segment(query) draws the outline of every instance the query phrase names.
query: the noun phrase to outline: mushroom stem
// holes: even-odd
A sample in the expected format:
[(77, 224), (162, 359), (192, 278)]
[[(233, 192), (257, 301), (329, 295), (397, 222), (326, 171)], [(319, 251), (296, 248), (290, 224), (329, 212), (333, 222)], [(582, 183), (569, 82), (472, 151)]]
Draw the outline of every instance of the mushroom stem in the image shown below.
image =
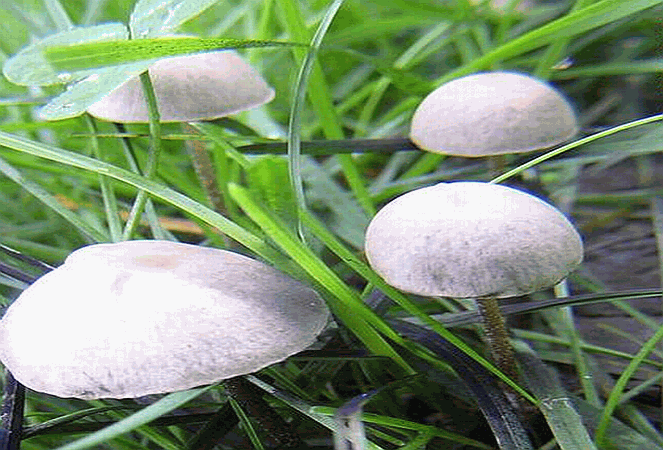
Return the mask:
[(497, 177), (502, 174), (505, 170), (506, 166), (506, 155), (502, 154), (498, 155), (489, 156), (488, 159), (489, 170), (491, 179)]
[[(224, 214), (226, 210), (221, 193), (218, 186), (218, 181), (214, 169), (213, 163), (203, 141), (195, 140), (188, 140), (185, 144), (188, 153), (191, 159), (194, 170), (211, 204), (215, 211)], [(198, 133), (195, 129), (187, 124), (183, 124), (183, 128), (185, 132)]]
[(509, 341), (508, 331), (507, 331), (504, 317), (499, 309), (498, 302), (494, 296), (477, 298), (478, 311), (481, 318), (484, 330), (492, 356), (498, 368), (513, 380), (518, 380), (518, 374), (512, 346)]

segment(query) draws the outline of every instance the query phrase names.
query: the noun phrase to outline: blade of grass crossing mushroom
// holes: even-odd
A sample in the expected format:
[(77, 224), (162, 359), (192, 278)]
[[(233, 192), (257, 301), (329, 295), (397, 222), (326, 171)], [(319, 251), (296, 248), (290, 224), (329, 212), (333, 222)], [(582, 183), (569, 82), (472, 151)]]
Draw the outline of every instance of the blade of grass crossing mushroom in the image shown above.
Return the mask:
[[(145, 175), (148, 179), (152, 179), (156, 174), (159, 156), (161, 152), (161, 128), (159, 111), (156, 97), (149, 73), (147, 71), (140, 74), (140, 79), (143, 89), (148, 107), (150, 139), (147, 168), (146, 166)], [(140, 221), (148, 196), (146, 191), (140, 189), (133, 205), (126, 223), (122, 238), (126, 240), (130, 239), (135, 231)]]
[(357, 273), (403, 308), (408, 312), (419, 319), (428, 327), (455, 346), (461, 351), (508, 384), (531, 402), (536, 403), (534, 398), (502, 373), (498, 369), (443, 326), (423, 311), (405, 295), (388, 284), (366, 264), (361, 261), (339, 241), (312, 215), (303, 211), (300, 213), (303, 224), (335, 254)]
[[(305, 211), (306, 207), (306, 201), (303, 186), (303, 180), (301, 172), (301, 117), (305, 102), (307, 87), (316, 59), (317, 52), (321, 45), (324, 36), (338, 10), (343, 5), (343, 0), (335, 0), (329, 7), (313, 37), (307, 53), (301, 64), (294, 90), (294, 98), (291, 109), (288, 127), (288, 141), (287, 141), (289, 168), (292, 186), (299, 208)], [(299, 238), (305, 241), (305, 237), (300, 223), (298, 223)]]
[[(108, 223), (109, 231), (112, 242), (116, 242), (120, 240), (122, 235), (122, 226), (119, 217), (119, 212), (117, 206), (117, 202), (110, 179), (107, 176), (99, 175), (99, 180), (105, 209), (106, 219)], [(98, 140), (96, 134), (98, 130), (94, 121), (87, 115), (83, 117), (85, 123), (91, 133), (90, 144), (94, 157), (100, 160), (103, 160)]]
[[(318, 61), (312, 56), (313, 62), (309, 80), (307, 93), (312, 107), (315, 111), (324, 134), (327, 139), (343, 139), (344, 135), (342, 125), (335, 108), (330, 90)], [(375, 212), (375, 207), (366, 187), (351, 155), (335, 155), (342, 167), (343, 173), (353, 193), (363, 208), (372, 216)], [(290, 0), (277, 0), (277, 3), (283, 14), (283, 26), (294, 40), (298, 42), (306, 42), (311, 40), (301, 11), (297, 2)], [(304, 49), (294, 47), (293, 52), (296, 63), (302, 66), (307, 55)], [(338, 8), (335, 1), (327, 10), (320, 26), (324, 25), (327, 15), (330, 21)], [(321, 34), (313, 38), (321, 41), (327, 28), (319, 28)], [(312, 46), (316, 43), (312, 41)]]
[[(153, 237), (157, 239), (170, 240), (176, 240), (170, 233), (162, 228), (159, 222), (152, 200), (148, 199), (146, 203), (146, 215)], [(131, 140), (127, 137), (122, 137), (120, 140), (125, 158), (131, 171), (138, 175), (143, 175), (139, 166)], [(126, 133), (126, 128), (124, 124), (120, 123), (114, 123), (114, 125), (121, 134)]]
[(400, 364), (409, 374), (412, 370), (407, 364), (376, 330), (384, 334), (397, 343), (403, 340), (396, 333), (364, 304), (356, 293), (346, 284), (323, 262), (306, 246), (291, 233), (287, 226), (255, 202), (244, 187), (230, 183), (229, 192), (234, 200), (250, 218), (314, 279), (330, 293), (334, 296), (337, 301), (329, 305), (333, 311), (357, 336), (367, 347), (376, 354), (388, 357)]
[(563, 153), (586, 144), (617, 133), (623, 131), (663, 120), (663, 114), (659, 114), (630, 122), (602, 131), (578, 140), (548, 152), (498, 176), (491, 181), (491, 183), (500, 183), (526, 170)]

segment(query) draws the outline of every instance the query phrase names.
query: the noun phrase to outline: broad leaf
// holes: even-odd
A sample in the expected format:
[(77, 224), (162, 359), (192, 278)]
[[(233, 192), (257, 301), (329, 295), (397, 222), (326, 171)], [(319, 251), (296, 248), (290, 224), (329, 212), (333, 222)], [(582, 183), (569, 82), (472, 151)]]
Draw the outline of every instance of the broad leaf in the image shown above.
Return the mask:
[(82, 114), (92, 105), (123, 83), (145, 71), (156, 60), (149, 60), (130, 64), (110, 67), (96, 70), (89, 76), (69, 86), (66, 91), (41, 108), (38, 113), (39, 117), (45, 120), (59, 120), (78, 116)]
[(46, 60), (42, 52), (46, 47), (86, 42), (126, 39), (128, 38), (128, 32), (125, 26), (119, 23), (111, 23), (96, 26), (76, 28), (49, 36), (27, 47), (6, 61), (3, 68), (3, 72), (6, 78), (15, 84), (26, 85), (48, 85), (70, 83), (81, 79), (94, 72), (88, 71), (73, 73), (57, 73)]
[(218, 0), (139, 0), (136, 4), (130, 18), (130, 22), (129, 27), (133, 38), (147, 38), (162, 35), (171, 32), (184, 22), (198, 15)]

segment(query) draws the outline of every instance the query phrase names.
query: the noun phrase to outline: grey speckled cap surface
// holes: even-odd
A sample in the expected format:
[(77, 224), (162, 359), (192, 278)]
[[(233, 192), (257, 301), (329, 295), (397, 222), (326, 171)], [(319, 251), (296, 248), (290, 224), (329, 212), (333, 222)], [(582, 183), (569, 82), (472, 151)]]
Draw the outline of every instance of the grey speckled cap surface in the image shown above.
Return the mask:
[(531, 195), (505, 186), (476, 182), (441, 183), (412, 191), (397, 198), (381, 209), (368, 226), (366, 237), (365, 251), (371, 266), (391, 285), (401, 290), (419, 295), (464, 298), (491, 296), (504, 297), (523, 295), (551, 286), (563, 278), (582, 261), (583, 248), (580, 236), (565, 216), (554, 207)]
[(60, 267), (40, 278), (12, 304), (0, 323), (0, 359), (21, 383), (34, 390), (63, 397), (92, 398), (125, 398), (182, 390), (255, 371), (282, 360), (312, 344), (328, 321), (329, 313), (325, 304), (314, 291), (265, 264), (233, 252), (163, 241), (130, 241), (125, 243), (92, 245), (73, 252)]
[[(168, 58), (159, 61), (149, 68), (149, 72), (157, 99), (161, 122), (175, 122), (209, 120), (233, 114), (259, 106), (273, 99), (274, 91), (265, 81), (258, 72), (233, 51), (220, 51)], [(91, 115), (104, 120), (123, 123), (139, 123), (148, 122), (148, 110), (139, 78), (133, 78), (87, 109)]]
[(573, 137), (578, 131), (577, 119), (572, 107), (562, 95), (545, 82), (523, 74), (504, 72), (474, 74), (454, 80), (439, 87), (425, 98), (414, 113), (411, 125), (410, 138), (418, 147), (431, 152), (470, 157), (476, 157), (510, 153), (519, 153), (543, 149), (559, 144)]

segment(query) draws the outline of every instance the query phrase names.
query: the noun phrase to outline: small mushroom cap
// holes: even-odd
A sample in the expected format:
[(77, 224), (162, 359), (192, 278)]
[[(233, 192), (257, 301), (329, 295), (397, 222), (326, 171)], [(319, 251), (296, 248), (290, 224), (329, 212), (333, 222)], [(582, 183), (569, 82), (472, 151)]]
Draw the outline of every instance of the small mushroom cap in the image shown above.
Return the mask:
[(505, 72), (475, 74), (457, 79), (443, 85), (428, 95), (418, 107), (412, 118), (410, 138), (418, 147), (431, 152), (470, 157), (476, 157), (500, 154), (529, 152), (554, 146), (573, 137), (578, 131), (577, 119), (571, 106), (564, 97), (548, 84), (527, 75)]
[[(162, 122), (177, 122), (209, 120), (233, 114), (259, 106), (272, 100), (274, 96), (274, 91), (253, 67), (248, 64), (234, 51), (218, 51), (163, 59), (155, 63), (149, 70), (156, 96)], [(149, 121), (147, 106), (139, 78), (133, 78), (120, 86), (88, 109), (89, 114), (103, 120), (124, 123), (141, 123)]]
[(40, 278), (11, 305), (0, 323), (0, 359), (21, 383), (34, 390), (62, 397), (92, 398), (127, 398), (183, 390), (255, 371), (280, 361), (312, 344), (327, 322), (329, 314), (326, 305), (313, 290), (260, 262), (232, 252), (164, 241), (132, 241), (123, 243), (91, 245), (73, 252), (60, 267)]
[(504, 297), (523, 295), (551, 286), (563, 278), (582, 261), (583, 248), (580, 236), (564, 215), (552, 206), (533, 196), (509, 187), (478, 182), (441, 183), (412, 191), (397, 198), (381, 209), (368, 226), (365, 245), (365, 251), (371, 266), (391, 285), (403, 291), (426, 296), (443, 296), (459, 298), (473, 298), (489, 296)]

